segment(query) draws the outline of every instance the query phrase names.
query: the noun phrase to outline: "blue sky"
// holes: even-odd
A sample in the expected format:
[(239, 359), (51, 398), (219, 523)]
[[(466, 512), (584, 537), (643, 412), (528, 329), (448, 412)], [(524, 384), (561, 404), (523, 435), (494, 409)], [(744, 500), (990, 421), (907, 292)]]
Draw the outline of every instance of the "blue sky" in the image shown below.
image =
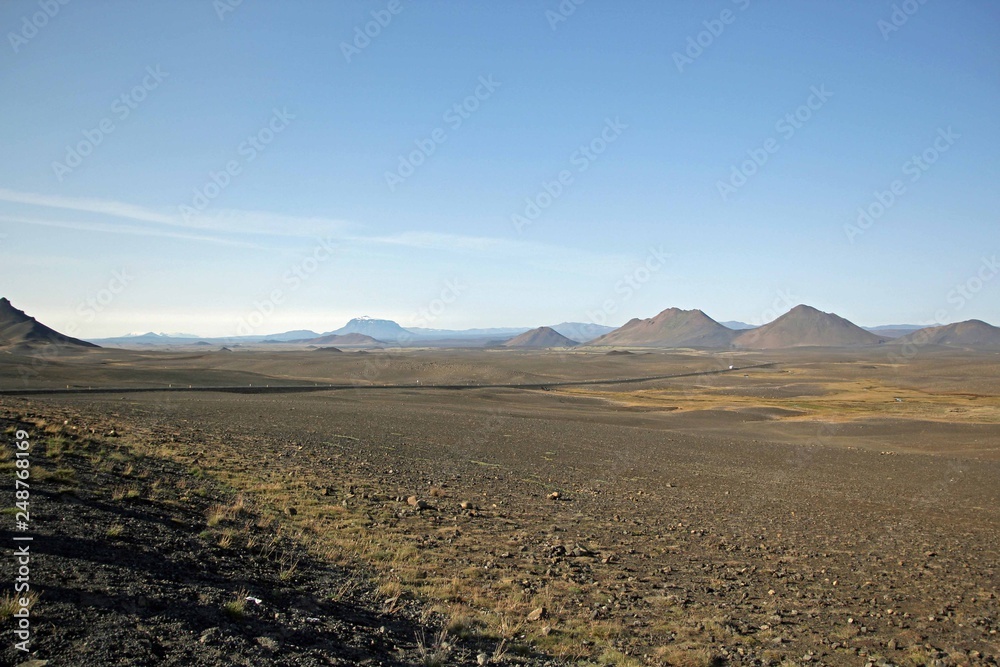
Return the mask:
[(338, 328), (352, 316), (371, 315), (429, 327), (531, 326), (571, 320), (618, 324), (671, 307), (700, 308), (717, 319), (760, 323), (803, 301), (865, 325), (982, 319), (1000, 325), (998, 149), (1000, 145), (1000, 7), (986, 0), (804, 3), (727, 0), (688, 2), (480, 2), (189, 0), (170, 2), (15, 0), (0, 4), (0, 249), (3, 296), (50, 325), (91, 338), (149, 329), (216, 335)]

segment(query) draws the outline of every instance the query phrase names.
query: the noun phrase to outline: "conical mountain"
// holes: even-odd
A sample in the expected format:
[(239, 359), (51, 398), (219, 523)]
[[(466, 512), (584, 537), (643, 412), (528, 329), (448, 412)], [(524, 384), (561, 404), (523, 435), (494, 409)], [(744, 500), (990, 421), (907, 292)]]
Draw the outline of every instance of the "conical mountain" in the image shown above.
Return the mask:
[(0, 347), (33, 346), (48, 344), (94, 348), (99, 347), (91, 343), (64, 335), (39, 322), (13, 306), (7, 298), (0, 298)]
[(670, 307), (652, 318), (631, 320), (621, 327), (590, 342), (591, 345), (643, 346), (652, 347), (689, 347), (722, 348), (728, 347), (736, 333), (720, 324), (700, 310), (684, 310)]
[(921, 329), (896, 339), (892, 343), (904, 344), (929, 345), (945, 345), (969, 347), (1000, 347), (1000, 328), (979, 320), (969, 320), (952, 324)]
[(736, 347), (756, 349), (769, 349), (807, 346), (830, 347), (854, 347), (875, 345), (885, 342), (886, 339), (867, 331), (847, 320), (832, 313), (826, 313), (806, 305), (798, 305), (787, 313), (773, 321), (756, 329), (748, 330), (737, 335), (733, 342)]
[(545, 326), (530, 330), (511, 339), (502, 344), (503, 347), (514, 348), (538, 348), (567, 347), (576, 346), (578, 343), (566, 337), (549, 327)]

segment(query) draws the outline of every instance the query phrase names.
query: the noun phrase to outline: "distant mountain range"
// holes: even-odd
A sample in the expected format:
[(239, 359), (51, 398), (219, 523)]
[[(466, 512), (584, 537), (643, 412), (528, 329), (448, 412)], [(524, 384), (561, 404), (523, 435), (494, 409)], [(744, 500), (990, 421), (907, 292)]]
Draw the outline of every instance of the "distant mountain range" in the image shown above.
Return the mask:
[(744, 322), (738, 321), (724, 321), (720, 323), (727, 328), (734, 330), (742, 330), (756, 328), (757, 325), (749, 324)]
[(550, 327), (554, 331), (571, 340), (580, 343), (587, 343), (603, 335), (615, 330), (615, 327), (608, 326), (591, 323), (564, 322)]
[(342, 328), (326, 333), (322, 336), (358, 334), (382, 341), (405, 341), (415, 337), (413, 333), (405, 329), (392, 320), (377, 319), (365, 316), (352, 319)]
[(885, 325), (873, 327), (863, 327), (865, 330), (886, 338), (897, 338), (921, 329), (927, 325), (917, 325), (901, 324), (899, 325)]
[(169, 333), (162, 332), (158, 333), (152, 332), (132, 332), (124, 335), (127, 338), (185, 338), (196, 339), (199, 337), (195, 334), (183, 333), (179, 332)]
[(333, 334), (328, 334), (308, 339), (293, 341), (313, 345), (334, 345), (343, 347), (354, 346), (377, 346), (385, 344), (384, 341), (378, 340), (369, 335), (351, 332), (353, 333)]
[[(222, 337), (200, 337), (194, 334), (132, 333), (119, 337), (92, 339), (93, 343), (104, 346), (121, 347), (160, 347), (206, 343), (225, 345), (241, 345), (267, 343), (361, 346), (374, 345), (422, 346), (427, 345), (481, 346), (495, 343), (529, 331), (530, 327), (478, 328), (459, 330), (423, 328), (404, 328), (394, 321), (364, 316), (352, 319), (341, 328), (321, 334), (310, 330), (296, 330), (274, 334)], [(550, 327), (575, 343), (587, 342), (615, 329), (613, 327), (590, 323), (564, 322)], [(341, 339), (336, 336), (362, 336), (367, 338)]]
[(296, 340), (301, 340), (319, 337), (320, 334), (310, 330), (295, 330), (272, 335), (266, 337), (266, 340), (272, 340), (278, 342), (284, 342)]
[(355, 318), (337, 330), (320, 334), (310, 330), (294, 330), (276, 334), (207, 338), (190, 334), (134, 333), (119, 337), (84, 341), (57, 332), (15, 308), (7, 298), (0, 298), (0, 349), (13, 351), (51, 344), (67, 347), (94, 347), (98, 345), (139, 348), (222, 345), (226, 346), (275, 345), (280, 349), (329, 346), (344, 347), (474, 347), (495, 346), (533, 349), (585, 345), (594, 346), (722, 349), (777, 349), (808, 346), (823, 347), (865, 347), (881, 345), (926, 345), (964, 347), (1000, 347), (1000, 328), (978, 320), (928, 327), (905, 324), (862, 328), (835, 314), (825, 312), (800, 304), (768, 324), (756, 327), (737, 321), (718, 322), (699, 310), (668, 308), (652, 318), (631, 320), (619, 328), (589, 323), (570, 322), (535, 328), (495, 328), (455, 330), (403, 327), (391, 320), (366, 317)]
[[(404, 328), (392, 320), (361, 317), (352, 319), (344, 327), (328, 333), (341, 335), (355, 333), (367, 335), (380, 341), (393, 342), (416, 342), (422, 340), (474, 339), (494, 340), (519, 335), (529, 330), (529, 328), (488, 328), (457, 330), (422, 328)], [(589, 341), (613, 330), (615, 328), (591, 323), (564, 322), (547, 328), (549, 328), (576, 343)]]

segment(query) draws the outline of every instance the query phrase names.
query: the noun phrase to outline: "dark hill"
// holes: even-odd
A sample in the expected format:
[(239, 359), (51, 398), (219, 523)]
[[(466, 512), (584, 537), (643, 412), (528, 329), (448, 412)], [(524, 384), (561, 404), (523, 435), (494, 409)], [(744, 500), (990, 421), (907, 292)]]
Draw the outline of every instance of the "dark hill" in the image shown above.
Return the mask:
[(769, 323), (758, 328), (742, 332), (732, 341), (736, 347), (756, 349), (769, 349), (808, 346), (831, 347), (853, 347), (877, 345), (887, 339), (867, 331), (847, 320), (832, 313), (826, 313), (805, 305), (798, 305), (787, 313)]
[(0, 298), (0, 348), (23, 347), (32, 347), (44, 345), (55, 345), (68, 347), (97, 348), (97, 345), (62, 334), (39, 322), (13, 306), (7, 298)]
[(503, 347), (514, 348), (536, 348), (569, 347), (579, 344), (549, 327), (543, 327), (530, 330), (507, 341), (501, 344)]
[(969, 320), (962, 322), (940, 326), (924, 328), (896, 339), (892, 343), (904, 344), (908, 343), (920, 345), (944, 345), (970, 347), (1000, 347), (1000, 328), (979, 320)]
[(633, 319), (621, 327), (592, 341), (591, 345), (645, 346), (654, 347), (688, 347), (721, 348), (728, 347), (736, 333), (723, 326), (700, 310), (684, 310), (670, 307), (652, 318), (644, 319)]

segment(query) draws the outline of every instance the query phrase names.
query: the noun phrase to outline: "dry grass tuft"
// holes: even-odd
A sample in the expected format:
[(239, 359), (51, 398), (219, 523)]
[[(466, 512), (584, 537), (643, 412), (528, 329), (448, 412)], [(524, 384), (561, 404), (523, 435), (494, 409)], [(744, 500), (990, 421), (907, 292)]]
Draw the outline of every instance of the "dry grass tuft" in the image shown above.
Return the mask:
[(248, 591), (245, 589), (241, 589), (235, 593), (234, 598), (223, 605), (223, 610), (226, 615), (235, 620), (241, 619), (245, 616)]

